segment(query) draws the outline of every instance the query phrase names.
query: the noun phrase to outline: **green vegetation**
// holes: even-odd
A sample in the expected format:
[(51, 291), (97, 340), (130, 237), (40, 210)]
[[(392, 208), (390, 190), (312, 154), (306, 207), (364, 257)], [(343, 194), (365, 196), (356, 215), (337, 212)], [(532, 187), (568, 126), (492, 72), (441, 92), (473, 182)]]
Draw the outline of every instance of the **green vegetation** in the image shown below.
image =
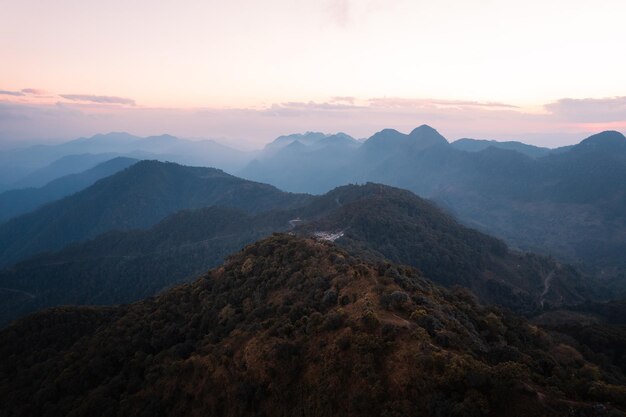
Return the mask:
[(191, 167), (153, 161), (141, 161), (131, 167), (99, 181), (92, 186), (73, 195), (49, 204), (31, 213), (20, 216), (0, 226), (0, 266), (7, 266), (41, 252), (60, 249), (71, 243), (95, 237), (105, 232), (115, 230), (126, 230), (150, 227), (168, 215), (184, 209), (199, 208), (215, 205), (231, 207), (255, 213), (279, 207), (284, 208), (297, 206), (306, 202), (310, 196), (285, 193), (271, 186), (244, 180), (211, 168)]
[[(90, 241), (70, 246), (58, 252), (39, 255), (0, 272), (0, 325), (31, 312), (56, 305), (79, 304), (116, 304), (132, 302), (155, 294), (165, 288), (190, 280), (202, 272), (221, 263), (225, 256), (274, 231), (287, 231), (290, 220), (298, 217), (302, 220), (293, 232), (306, 237), (319, 230), (344, 230), (344, 236), (336, 242), (351, 253), (365, 259), (391, 261), (416, 267), (429, 279), (449, 287), (458, 285), (470, 288), (483, 302), (501, 305), (523, 314), (534, 314), (543, 308), (579, 303), (594, 295), (583, 276), (573, 269), (543, 257), (509, 251), (501, 241), (465, 227), (431, 203), (407, 191), (375, 184), (340, 187), (323, 196), (311, 197), (307, 205), (289, 210), (276, 210), (252, 215), (240, 210), (216, 207), (182, 211), (165, 219), (150, 229), (108, 233)], [(542, 295), (548, 275), (552, 276), (549, 291)]]
[[(340, 187), (323, 196), (311, 197), (307, 205), (289, 210), (268, 211), (253, 215), (240, 210), (218, 207), (182, 211), (167, 218), (149, 229), (107, 233), (84, 243), (72, 245), (58, 252), (38, 255), (0, 272), (0, 325), (39, 309), (57, 305), (78, 304), (116, 304), (132, 302), (155, 294), (163, 289), (192, 279), (202, 272), (221, 263), (225, 256), (274, 231), (287, 231), (290, 220), (300, 216), (302, 221), (293, 232), (307, 236), (318, 230), (345, 230), (345, 235), (336, 242), (351, 253), (366, 259), (391, 261), (416, 267), (429, 279), (448, 287), (459, 285), (472, 289), (483, 302), (498, 304), (525, 314), (532, 314), (544, 307), (575, 304), (593, 295), (583, 276), (572, 269), (539, 256), (509, 251), (501, 241), (462, 226), (435, 206), (407, 191), (375, 184)], [(550, 289), (543, 297), (544, 281), (549, 274), (553, 275)]]
[(423, 279), (415, 269), (383, 262), (367, 263), (330, 244), (286, 235), (277, 235), (251, 245), (195, 282), (173, 288), (156, 297), (126, 307), (110, 308), (58, 308), (18, 321), (0, 333), (0, 414), (13, 416), (96, 415), (155, 416), (178, 415), (278, 416), (291, 415), (338, 416), (389, 416), (412, 415), (437, 416), (576, 416), (623, 415), (625, 378), (607, 379), (603, 367), (584, 358), (570, 343), (553, 339), (549, 334), (510, 313), (478, 304), (467, 290), (446, 291)]
[[(300, 152), (285, 158), (278, 155), (253, 162), (245, 171), (248, 177), (272, 184), (289, 191), (322, 193), (342, 184), (370, 181), (400, 187), (433, 200), (447, 209), (468, 226), (505, 240), (514, 247), (554, 256), (562, 262), (585, 266), (590, 272), (607, 278), (608, 294), (618, 291), (626, 295), (626, 246), (624, 238), (626, 230), (626, 139), (620, 132), (608, 131), (591, 136), (577, 145), (548, 151), (514, 144), (494, 144), (474, 153), (460, 150), (431, 128), (423, 125), (408, 136), (388, 128), (374, 135), (357, 148), (334, 149), (331, 157), (319, 152)], [(533, 157), (524, 155), (532, 150)]]

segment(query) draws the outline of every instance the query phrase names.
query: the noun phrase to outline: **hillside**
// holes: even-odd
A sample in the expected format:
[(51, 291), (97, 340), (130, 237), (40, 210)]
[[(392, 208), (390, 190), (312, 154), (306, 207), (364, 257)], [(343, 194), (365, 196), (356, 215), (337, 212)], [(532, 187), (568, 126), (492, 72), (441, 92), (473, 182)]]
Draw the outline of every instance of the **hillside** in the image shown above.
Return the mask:
[(488, 148), (489, 147), (494, 147), (502, 149), (516, 151), (530, 157), (535, 158), (544, 156), (550, 154), (553, 150), (549, 148), (535, 146), (516, 141), (500, 141), (479, 139), (463, 138), (450, 143), (452, 146), (457, 149), (470, 152), (478, 152)]
[(624, 415), (617, 407), (624, 407), (625, 378), (611, 379), (602, 366), (589, 362), (569, 342), (558, 340), (514, 315), (477, 304), (467, 291), (448, 292), (432, 285), (412, 269), (387, 263), (366, 263), (329, 244), (280, 234), (251, 245), (192, 284), (182, 285), (146, 301), (118, 308), (62, 308), (40, 313), (18, 322), (0, 333), (0, 402), (3, 414), (15, 416), (50, 415), (177, 415), (282, 416), (286, 415), (351, 416), (409, 415), (560, 416), (565, 414), (585, 416)]
[(90, 241), (69, 246), (61, 251), (35, 256), (0, 272), (0, 325), (42, 308), (70, 304), (116, 304), (137, 301), (172, 285), (187, 281), (207, 269), (220, 264), (225, 256), (260, 238), (277, 231), (289, 231), (305, 237), (319, 232), (344, 233), (335, 243), (354, 254), (366, 259), (391, 261), (419, 268), (427, 278), (447, 287), (458, 285), (472, 289), (483, 302), (501, 305), (523, 314), (534, 314), (548, 308), (575, 304), (594, 297), (595, 290), (586, 277), (570, 267), (536, 255), (511, 251), (501, 241), (465, 227), (431, 203), (407, 191), (376, 184), (342, 186), (322, 196), (311, 198), (308, 204), (288, 210), (274, 210), (254, 215), (238, 210), (219, 207), (183, 211), (170, 216), (149, 229), (107, 233)]
[(375, 182), (403, 188), (435, 201), (469, 226), (503, 239), (513, 247), (553, 256), (563, 262), (579, 265), (591, 273), (605, 277), (614, 290), (626, 290), (626, 258), (621, 255), (625, 251), (626, 219), (626, 139), (620, 132), (608, 131), (589, 137), (577, 145), (558, 149), (543, 155), (516, 143), (479, 144), (471, 143), (472, 152), (458, 149), (460, 144), (449, 144), (435, 129), (421, 125), (408, 135), (389, 128), (382, 130), (365, 141), (360, 147), (334, 152), (331, 158), (310, 152), (255, 161), (243, 172), (247, 178), (260, 180), (293, 192), (323, 193), (337, 186), (349, 183)]
[(98, 134), (91, 137), (84, 137), (63, 143), (51, 145), (38, 145), (0, 152), (0, 183), (7, 188), (19, 188), (43, 185), (53, 179), (66, 175), (83, 171), (99, 163), (117, 156), (175, 162), (186, 165), (209, 166), (232, 172), (240, 170), (253, 158), (254, 153), (236, 150), (212, 140), (187, 140), (168, 135), (141, 137), (124, 132), (112, 132), (104, 134)]
[(61, 305), (110, 305), (134, 302), (146, 298), (174, 285), (191, 280), (203, 272), (222, 263), (226, 256), (239, 250), (246, 245), (275, 231), (288, 229), (288, 218), (284, 214), (276, 216), (272, 213), (254, 216), (240, 210), (212, 206), (195, 210), (185, 210), (169, 216), (149, 229), (106, 233), (92, 240), (71, 245), (60, 251), (37, 255), (0, 272), (0, 328), (12, 320), (41, 309)]
[(94, 167), (78, 173), (64, 176), (51, 181), (39, 188), (26, 188), (6, 191), (0, 194), (0, 223), (17, 216), (31, 211), (47, 203), (72, 194), (86, 188), (94, 183), (98, 180), (111, 175), (134, 164), (138, 160), (130, 158), (119, 157), (100, 163)]
[(308, 216), (312, 222), (303, 221), (298, 229), (308, 234), (318, 231), (343, 231), (343, 236), (336, 242), (351, 252), (367, 258), (382, 258), (419, 268), (429, 279), (446, 286), (460, 285), (469, 288), (478, 295), (483, 302), (501, 305), (529, 315), (550, 305), (575, 304), (593, 296), (594, 292), (587, 278), (571, 267), (535, 254), (512, 251), (500, 240), (463, 226), (435, 205), (405, 190), (370, 183), (363, 186), (347, 186), (337, 188), (318, 200), (316, 204), (334, 207), (323, 217)]
[(47, 205), (33, 212), (17, 217), (0, 226), (0, 265), (6, 266), (40, 252), (59, 249), (70, 243), (87, 239), (112, 230), (125, 230), (150, 227), (169, 214), (185, 209), (219, 205), (255, 212), (267, 210), (278, 207), (283, 208), (294, 206), (307, 201), (308, 196), (285, 193), (271, 186), (243, 180), (212, 168), (190, 167), (154, 161), (143, 161), (112, 176), (100, 180), (90, 187), (73, 195)]

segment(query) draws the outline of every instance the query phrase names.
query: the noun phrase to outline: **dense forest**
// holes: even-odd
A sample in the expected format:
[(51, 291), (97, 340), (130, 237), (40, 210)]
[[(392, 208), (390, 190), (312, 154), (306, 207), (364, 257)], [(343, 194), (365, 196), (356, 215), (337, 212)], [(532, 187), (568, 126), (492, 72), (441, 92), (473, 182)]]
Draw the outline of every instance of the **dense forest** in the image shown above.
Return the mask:
[(149, 228), (167, 216), (181, 210), (219, 205), (235, 208), (255, 213), (279, 207), (284, 208), (294, 207), (305, 203), (310, 196), (285, 193), (269, 185), (243, 180), (213, 168), (193, 167), (155, 161), (141, 161), (122, 171), (98, 181), (93, 185), (77, 193), (46, 205), (32, 212), (17, 217), (0, 225), (0, 266), (7, 266), (41, 252), (61, 249), (69, 244), (95, 237), (108, 231)]
[(152, 416), (179, 415), (277, 416), (281, 415), (352, 416), (393, 416), (410, 415), (445, 416), (620, 416), (626, 406), (626, 378), (587, 357), (565, 338), (547, 332), (506, 311), (481, 305), (467, 290), (447, 291), (422, 278), (416, 270), (386, 262), (365, 262), (328, 243), (286, 235), (276, 235), (249, 246), (191, 284), (185, 284), (139, 303), (115, 308), (62, 307), (18, 321), (0, 333), (0, 401), (3, 415), (19, 416), (138, 415)]
[[(372, 183), (340, 187), (322, 196), (304, 197), (308, 203), (289, 210), (270, 210), (255, 214), (232, 208), (212, 206), (208, 208), (182, 211), (166, 218), (149, 229), (111, 232), (82, 243), (71, 245), (60, 251), (37, 255), (0, 272), (0, 326), (31, 312), (47, 307), (70, 304), (115, 304), (133, 302), (154, 294), (167, 287), (193, 279), (200, 273), (220, 264), (227, 255), (260, 238), (277, 231), (289, 231), (307, 237), (318, 231), (343, 231), (344, 235), (336, 244), (365, 259), (387, 260), (416, 267), (429, 279), (448, 287), (459, 285), (472, 289), (482, 302), (498, 304), (524, 314), (534, 314), (548, 307), (575, 304), (594, 297), (595, 290), (588, 278), (569, 266), (560, 264), (548, 258), (509, 250), (502, 241), (463, 226), (433, 204), (407, 191)], [(300, 219), (292, 226), (289, 220)]]

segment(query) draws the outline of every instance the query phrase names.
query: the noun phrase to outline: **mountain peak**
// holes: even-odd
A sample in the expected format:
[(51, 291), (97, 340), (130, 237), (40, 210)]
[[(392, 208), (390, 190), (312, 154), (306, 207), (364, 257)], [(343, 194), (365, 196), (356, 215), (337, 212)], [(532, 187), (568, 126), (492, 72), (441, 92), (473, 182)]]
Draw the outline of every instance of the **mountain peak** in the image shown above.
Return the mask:
[(127, 132), (111, 132), (103, 134), (97, 134), (87, 139), (97, 141), (97, 140), (118, 141), (132, 141), (140, 138)]
[(399, 146), (403, 149), (418, 150), (422, 150), (437, 145), (448, 145), (447, 140), (434, 129), (428, 125), (423, 125), (416, 128), (408, 135), (402, 133), (394, 129), (384, 129), (378, 132), (368, 139), (365, 144), (365, 149), (374, 148), (378, 150), (395, 149)]
[(626, 150), (626, 137), (621, 133), (617, 131), (604, 131), (597, 134), (595, 134), (583, 140), (577, 146), (585, 149), (604, 150), (614, 150), (618, 149), (622, 150)]
[(380, 141), (384, 141), (392, 139), (401, 138), (407, 136), (394, 129), (386, 128), (376, 133), (369, 138), (366, 142), (374, 143)]
[(419, 134), (422, 132), (437, 133), (436, 129), (435, 129), (430, 126), (426, 124), (422, 124), (414, 129), (413, 130), (409, 135), (411, 136), (415, 134)]
[(292, 142), (285, 146), (284, 145), (283, 151), (299, 151), (306, 148), (306, 144), (305, 146), (301, 141), (296, 139)]
[(428, 141), (424, 144), (432, 145), (439, 144), (448, 144), (448, 142), (436, 129), (424, 124), (412, 130), (408, 137), (417, 139), (421, 142)]

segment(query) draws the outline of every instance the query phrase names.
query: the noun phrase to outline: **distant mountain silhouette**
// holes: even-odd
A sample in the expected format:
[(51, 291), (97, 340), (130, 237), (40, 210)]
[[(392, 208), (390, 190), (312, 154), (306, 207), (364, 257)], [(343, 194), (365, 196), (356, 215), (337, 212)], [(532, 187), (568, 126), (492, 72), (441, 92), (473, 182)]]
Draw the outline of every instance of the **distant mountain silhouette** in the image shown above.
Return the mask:
[(18, 215), (29, 212), (44, 204), (72, 194), (85, 188), (91, 185), (98, 180), (113, 174), (137, 162), (137, 159), (118, 157), (99, 164), (94, 167), (83, 172), (67, 175), (56, 179), (39, 188), (28, 188), (6, 191), (0, 194), (0, 223)]
[(376, 152), (385, 155), (401, 151), (416, 151), (439, 145), (448, 146), (448, 141), (434, 129), (426, 125), (421, 125), (407, 135), (401, 133), (393, 129), (386, 129), (377, 133), (363, 143), (361, 151), (367, 153)]
[(521, 142), (513, 141), (506, 141), (484, 140), (465, 138), (452, 142), (451, 145), (457, 149), (472, 152), (478, 152), (490, 147), (516, 151), (531, 157), (535, 158), (547, 155), (553, 151), (552, 149), (530, 145)]
[(612, 151), (620, 152), (623, 155), (626, 151), (626, 138), (620, 132), (614, 131), (606, 131), (590, 136), (575, 147), (575, 150), (597, 151), (601, 152)]
[(254, 157), (255, 153), (236, 150), (212, 140), (186, 140), (167, 135), (140, 137), (123, 132), (114, 132), (106, 134), (100, 134), (87, 138), (82, 138), (55, 145), (38, 145), (25, 148), (0, 152), (0, 183), (6, 188), (19, 188), (35, 186), (41, 186), (54, 179), (68, 174), (80, 172), (92, 167), (99, 163), (117, 156), (175, 162), (189, 165), (210, 166), (233, 172), (239, 170)]
[(166, 216), (182, 209), (204, 207), (217, 204), (257, 212), (278, 207), (285, 208), (307, 199), (307, 196), (288, 194), (268, 185), (243, 180), (212, 168), (190, 167), (154, 161), (142, 161), (112, 176), (102, 179), (90, 187), (73, 195), (49, 204), (33, 212), (15, 218), (0, 226), (0, 265), (8, 265), (38, 252), (59, 249), (70, 243), (90, 238), (111, 230), (125, 230), (150, 227)]
[(99, 164), (119, 156), (119, 154), (113, 153), (101, 153), (95, 154), (88, 153), (84, 154), (72, 154), (64, 156), (41, 168), (12, 184), (12, 189), (35, 188), (42, 187), (54, 180), (65, 176), (82, 172), (92, 168)]
[(350, 136), (344, 133), (339, 133), (331, 135), (318, 132), (309, 132), (302, 134), (293, 134), (279, 137), (266, 145), (263, 151), (258, 157), (263, 158), (269, 156), (283, 148), (288, 146), (295, 142), (298, 142), (310, 149), (319, 149), (331, 145), (335, 146), (340, 145), (357, 146), (361, 144)]

